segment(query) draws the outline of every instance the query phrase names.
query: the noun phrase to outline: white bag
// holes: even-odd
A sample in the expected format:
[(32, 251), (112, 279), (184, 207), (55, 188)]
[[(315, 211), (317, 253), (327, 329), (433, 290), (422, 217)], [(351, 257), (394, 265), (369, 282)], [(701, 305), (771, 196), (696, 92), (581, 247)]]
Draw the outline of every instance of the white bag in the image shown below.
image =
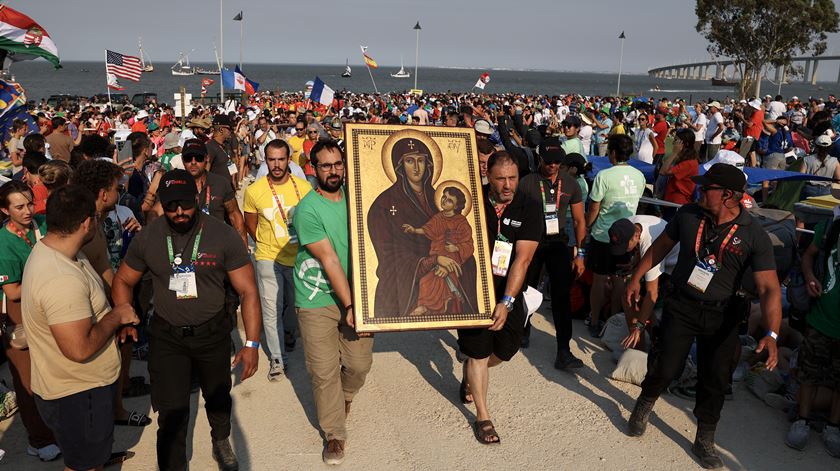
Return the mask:
[(631, 383), (640, 386), (645, 377), (647, 370), (647, 364), (648, 354), (639, 350), (631, 349), (623, 351), (617, 366), (609, 378), (619, 381)]

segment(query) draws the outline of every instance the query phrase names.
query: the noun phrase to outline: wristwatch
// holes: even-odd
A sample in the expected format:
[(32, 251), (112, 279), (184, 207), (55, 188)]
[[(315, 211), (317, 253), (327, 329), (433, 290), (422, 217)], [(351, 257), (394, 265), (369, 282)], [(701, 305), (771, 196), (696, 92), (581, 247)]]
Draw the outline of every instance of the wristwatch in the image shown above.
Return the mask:
[(505, 295), (501, 298), (500, 302), (505, 306), (508, 311), (511, 311), (513, 308), (515, 300), (513, 297)]

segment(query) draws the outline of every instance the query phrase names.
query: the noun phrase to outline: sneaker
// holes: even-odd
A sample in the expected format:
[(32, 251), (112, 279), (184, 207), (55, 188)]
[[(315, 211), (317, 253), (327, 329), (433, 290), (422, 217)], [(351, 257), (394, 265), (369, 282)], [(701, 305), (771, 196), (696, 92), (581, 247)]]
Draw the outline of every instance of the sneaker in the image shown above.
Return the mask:
[(38, 457), (42, 461), (47, 462), (52, 461), (56, 459), (61, 455), (61, 451), (58, 446), (54, 444), (51, 444), (41, 448), (36, 448), (30, 445), (27, 448), (26, 452), (28, 456)]
[(218, 463), (220, 471), (238, 471), (239, 467), (236, 456), (231, 446), (229, 438), (224, 439), (212, 442), (212, 455), (215, 461)]
[(790, 447), (800, 451), (804, 449), (808, 441), (810, 431), (810, 427), (808, 423), (805, 419), (799, 419), (791, 425), (785, 439), (785, 444)]
[(840, 427), (836, 426), (827, 425), (824, 430), (822, 436), (823, 442), (827, 452), (832, 456), (836, 458), (840, 458)]
[(578, 369), (583, 367), (584, 365), (582, 361), (574, 356), (569, 350), (565, 350), (558, 351), (554, 365), (555, 368), (561, 370), (574, 369)]
[(270, 366), (269, 371), (267, 375), (269, 381), (277, 381), (281, 379), (284, 375), (284, 367), (281, 359), (272, 359), (270, 362)]
[(0, 399), (0, 420), (4, 420), (13, 416), (18, 410), (18, 406), (16, 400), (16, 393), (13, 391), (7, 391), (2, 395), (2, 399)]
[(345, 443), (343, 440), (331, 439), (327, 443), (322, 454), (323, 463), (330, 465), (339, 465), (344, 461), (345, 455), (344, 451)]

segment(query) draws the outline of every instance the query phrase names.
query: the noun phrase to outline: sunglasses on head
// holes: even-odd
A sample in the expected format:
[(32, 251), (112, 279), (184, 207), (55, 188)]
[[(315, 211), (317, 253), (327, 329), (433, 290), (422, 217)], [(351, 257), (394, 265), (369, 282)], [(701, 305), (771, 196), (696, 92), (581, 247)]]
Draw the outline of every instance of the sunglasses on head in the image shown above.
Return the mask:
[(167, 212), (176, 212), (179, 206), (183, 210), (189, 210), (194, 208), (196, 204), (194, 200), (175, 200), (162, 205), (164, 210)]
[(185, 163), (193, 161), (200, 162), (204, 162), (205, 160), (205, 156), (200, 154), (193, 154), (189, 155), (182, 155), (182, 161)]

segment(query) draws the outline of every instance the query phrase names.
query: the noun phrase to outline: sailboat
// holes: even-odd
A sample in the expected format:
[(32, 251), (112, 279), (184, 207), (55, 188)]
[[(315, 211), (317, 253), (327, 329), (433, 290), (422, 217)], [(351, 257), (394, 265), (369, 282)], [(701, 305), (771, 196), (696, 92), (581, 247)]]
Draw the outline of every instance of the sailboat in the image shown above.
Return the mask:
[(139, 38), (138, 41), (139, 54), (141, 62), (141, 70), (148, 73), (154, 71), (154, 67), (152, 63), (150, 58), (146, 61), (146, 56), (143, 50), (142, 45), (142, 38)]
[(195, 70), (189, 63), (188, 54), (184, 54), (183, 51), (180, 55), (179, 60), (171, 67), (171, 71), (172, 75), (179, 76), (189, 76), (195, 74)]
[(346, 65), (345, 70), (341, 75), (341, 77), (346, 78), (348, 78), (352, 76), (352, 72), (350, 67), (349, 64), (349, 59), (346, 59)]
[(389, 74), (392, 76), (390, 77), (399, 78), (408, 78), (410, 77), (410, 73), (404, 70), (403, 59), (401, 55), (401, 66), (399, 71), (395, 73)]
[(216, 64), (217, 66), (215, 70), (209, 69), (205, 69), (198, 67), (195, 68), (195, 73), (202, 75), (219, 75), (221, 67), (219, 60), (218, 52), (214, 43), (213, 45), (215, 58), (216, 58)]

